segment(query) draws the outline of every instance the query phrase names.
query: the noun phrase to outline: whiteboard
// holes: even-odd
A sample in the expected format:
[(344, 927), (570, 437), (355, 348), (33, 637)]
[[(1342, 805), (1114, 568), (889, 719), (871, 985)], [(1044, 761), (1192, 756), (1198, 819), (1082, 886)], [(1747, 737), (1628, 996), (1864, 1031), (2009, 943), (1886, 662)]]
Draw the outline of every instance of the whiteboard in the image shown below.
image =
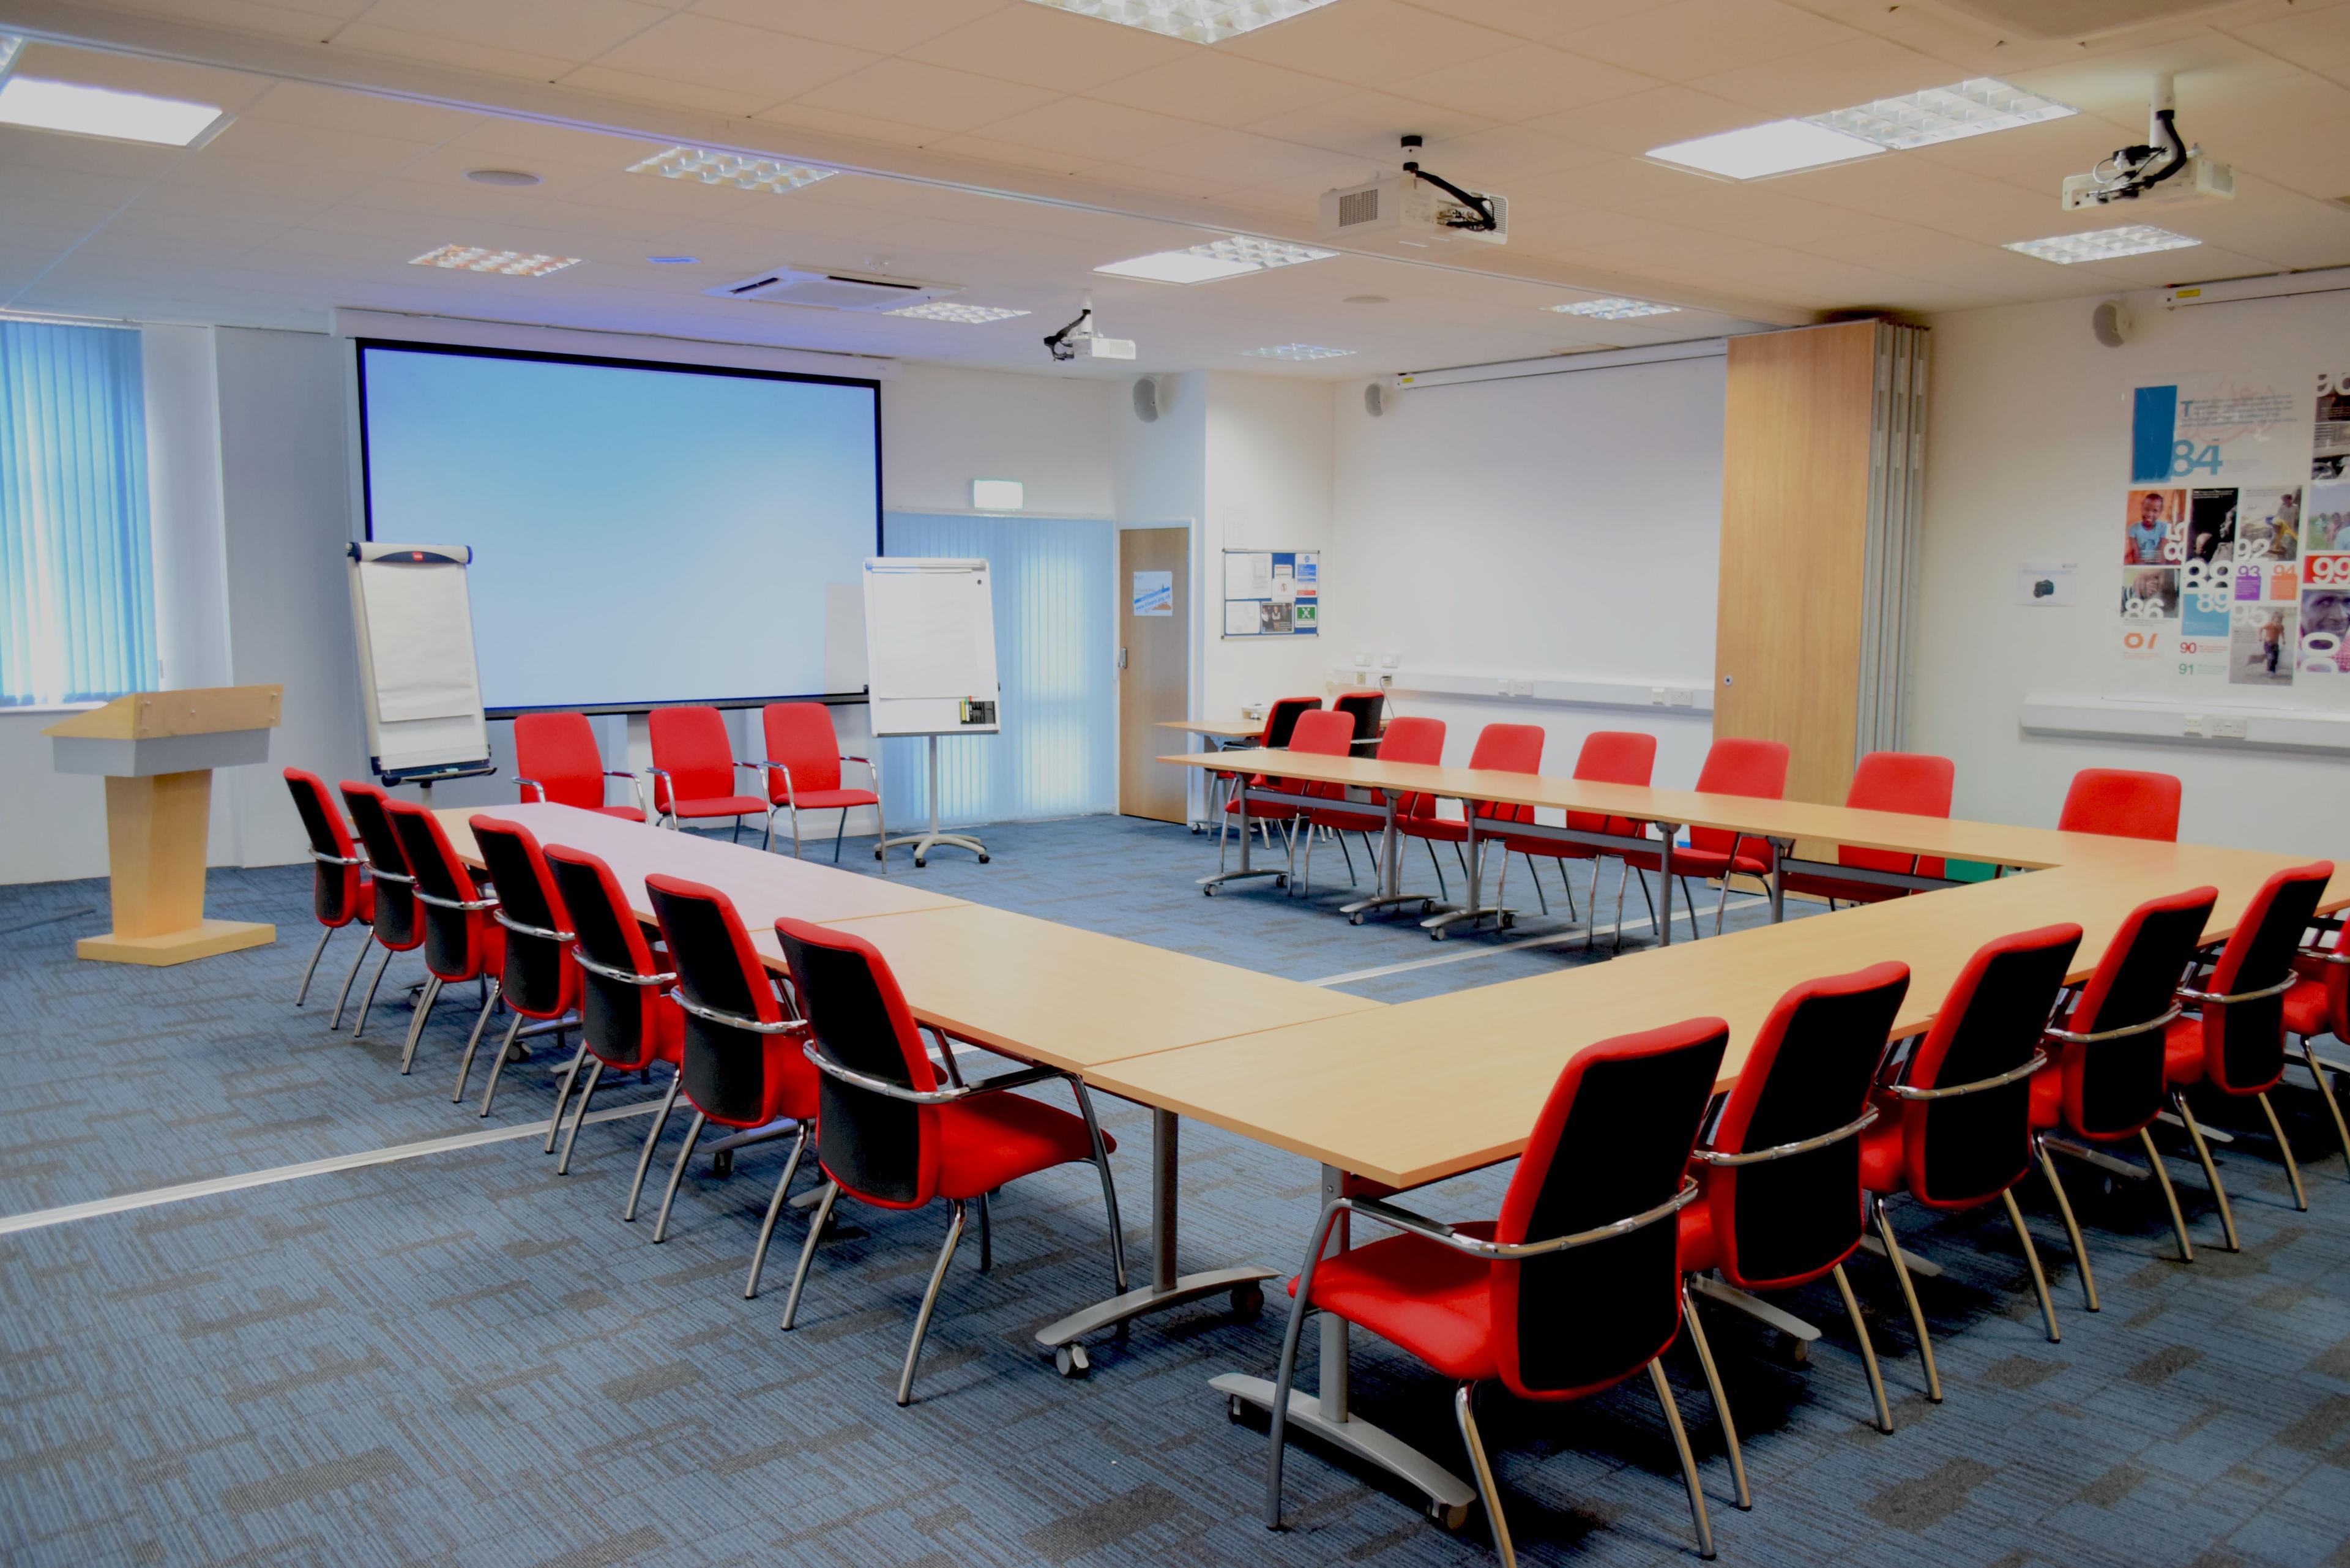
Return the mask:
[(863, 575), (869, 708), (876, 736), (996, 732), (1000, 728), (998, 681), (988, 562), (983, 559), (882, 557), (865, 560)]
[(348, 546), (350, 587), (371, 767), (385, 778), (487, 771), (489, 749), (479, 689), (467, 584), (468, 546), (368, 543)]

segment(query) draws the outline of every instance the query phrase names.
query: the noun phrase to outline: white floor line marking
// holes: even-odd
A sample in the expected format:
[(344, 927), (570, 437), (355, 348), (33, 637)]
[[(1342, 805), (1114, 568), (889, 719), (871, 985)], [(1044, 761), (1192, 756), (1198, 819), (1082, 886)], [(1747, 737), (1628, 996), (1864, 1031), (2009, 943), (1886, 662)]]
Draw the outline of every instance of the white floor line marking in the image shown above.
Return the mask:
[[(1584, 928), (1580, 923), (1565, 932), (1527, 938), (1503, 944), (1482, 946), (1417, 961), (1410, 961), (1303, 981), (1315, 987), (1330, 987), (1507, 952), (1582, 940)], [(1626, 919), (1622, 929), (1628, 934), (1653, 929), (1653, 919)], [(1768, 903), (1764, 897), (1733, 898), (1728, 906), (1731, 911)], [(1615, 929), (1612, 923), (1602, 929), (1612, 937)]]
[[(0, 1218), (0, 1236), (315, 1176), (399, 1162), (461, 1149), (546, 1136), (546, 1123), (536, 1123), (482, 1130), (128, 1194)], [(592, 1112), (587, 1121), (596, 1124), (649, 1115), (658, 1107), (658, 1101)]]

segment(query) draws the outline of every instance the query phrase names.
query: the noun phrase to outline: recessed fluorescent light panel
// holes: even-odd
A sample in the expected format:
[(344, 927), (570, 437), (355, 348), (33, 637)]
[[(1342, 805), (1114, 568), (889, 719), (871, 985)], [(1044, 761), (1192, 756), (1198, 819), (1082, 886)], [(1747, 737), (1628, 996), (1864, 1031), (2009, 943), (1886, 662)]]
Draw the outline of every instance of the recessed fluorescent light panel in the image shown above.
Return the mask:
[(13, 76), (0, 82), (0, 123), (30, 129), (175, 147), (192, 146), (217, 132), (230, 119), (219, 106), (167, 99), (51, 80)]
[(1198, 44), (1212, 44), (1321, 7), (1333, 0), (1033, 0), (1057, 9), (1129, 26)]
[(1652, 149), (1648, 157), (1735, 180), (1748, 180), (1878, 155), (1887, 149), (1870, 141), (1800, 119), (1775, 121)]
[(1243, 351), (1243, 355), (1297, 362), (1311, 361), (1351, 356), (1357, 351), (1298, 343), (1257, 348)]
[(800, 189), (833, 176), (837, 171), (684, 146), (676, 146), (630, 166), (628, 171), (657, 174), (666, 178), (778, 193)]
[(936, 301), (897, 308), (884, 313), (892, 316), (969, 325), (983, 324), (1030, 315), (1026, 310), (941, 301)]
[(448, 244), (411, 259), (411, 265), (528, 277), (541, 276), (577, 265), (581, 259), (452, 244)]
[(1806, 122), (1862, 139), (1890, 151), (1903, 151), (2068, 117), (2078, 112), (2074, 108), (2032, 94), (1994, 78), (1971, 78), (1951, 86), (1936, 88), (1811, 117)]
[(2008, 244), (2003, 248), (2061, 265), (2108, 260), (2199, 245), (2199, 240), (2154, 226), (2138, 224)]
[(1098, 266), (1096, 272), (1143, 280), (1180, 284), (1196, 284), (1330, 257), (1337, 253), (1300, 244), (1233, 235), (1181, 250), (1155, 253)]
[(0, 34), (0, 78), (4, 78), (21, 51), (24, 41), (22, 37), (17, 36)]
[(1614, 321), (1638, 318), (1678, 312), (1678, 307), (1617, 296), (1609, 296), (1572, 303), (1549, 306), (1545, 308), (1555, 312), (1584, 317)]

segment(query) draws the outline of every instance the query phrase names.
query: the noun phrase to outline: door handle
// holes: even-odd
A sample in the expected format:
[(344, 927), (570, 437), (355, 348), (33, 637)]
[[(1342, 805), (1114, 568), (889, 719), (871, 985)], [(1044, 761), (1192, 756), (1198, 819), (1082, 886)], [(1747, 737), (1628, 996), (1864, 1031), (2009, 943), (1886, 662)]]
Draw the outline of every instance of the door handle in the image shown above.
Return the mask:
[(1118, 652), (1117, 668), (1121, 670), (1127, 670), (1128, 663), (1128, 649), (1122, 646)]

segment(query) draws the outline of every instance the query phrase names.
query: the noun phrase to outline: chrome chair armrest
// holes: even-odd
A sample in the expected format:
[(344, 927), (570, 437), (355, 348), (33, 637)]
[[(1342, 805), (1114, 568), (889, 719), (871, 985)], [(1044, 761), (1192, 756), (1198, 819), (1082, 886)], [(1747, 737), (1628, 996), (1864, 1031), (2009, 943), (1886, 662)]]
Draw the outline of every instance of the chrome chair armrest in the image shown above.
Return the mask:
[[(655, 809), (657, 813), (666, 810), (673, 811), (676, 801), (673, 781), (669, 771), (653, 765), (646, 770), (648, 774), (661, 782), (655, 786), (654, 796)], [(660, 806), (660, 795), (665, 788), (668, 794), (670, 804), (669, 809)]]
[(388, 882), (408, 885), (411, 885), (416, 881), (412, 874), (387, 870), (380, 867), (373, 867), (370, 861), (374, 881)]
[(747, 766), (781, 774), (783, 777), (786, 805), (794, 805), (794, 794), (790, 771), (785, 764), (769, 760), (763, 760), (755, 763), (738, 763), (737, 766)]
[(619, 778), (628, 780), (630, 785), (632, 803), (639, 812), (645, 811), (646, 805), (641, 777), (637, 773), (617, 770), (604, 770), (602, 776), (608, 779)]
[(1050, 1081), (1073, 1079), (1073, 1075), (1056, 1067), (1033, 1066), (975, 1084), (923, 1091), (848, 1069), (825, 1055), (812, 1040), (803, 1045), (804, 1054), (822, 1075), (862, 1090), (917, 1105), (941, 1105)]
[(602, 964), (588, 958), (575, 946), (572, 952), (575, 960), (586, 971), (611, 981), (642, 987), (668, 985), (674, 982), (678, 977), (674, 971), (651, 974), (643, 974)]
[(2158, 1018), (2142, 1023), (2103, 1031), (2078, 1033), (2050, 1026), (2043, 1031), (2046, 1037), (2068, 1044), (2083, 1044), (2099, 1043), (2162, 1030), (2184, 1012), (2181, 1006), (2174, 1005)]
[(525, 802), (527, 804), (545, 804), (546, 798), (544, 785), (537, 780), (518, 775), (513, 780), (519, 788), (533, 790), (537, 792), (536, 800)]
[(2250, 1002), (2281, 994), (2291, 988), (2302, 977), (2289, 973), (2284, 979), (2272, 985), (2253, 991), (2235, 993), (2219, 993), (2181, 986), (2175, 992), (2178, 997), (2204, 1004), (2227, 1004)]
[(501, 908), (494, 911), (494, 918), (499, 925), (509, 930), (524, 936), (566, 944), (576, 942), (577, 933), (526, 924), (512, 918)]
[(806, 1032), (808, 1027), (805, 1021), (786, 1020), (772, 1023), (705, 1006), (685, 998), (680, 990), (664, 993), (689, 1014), (723, 1026), (763, 1034), (778, 1034)]
[(2036, 1048), (2025, 1063), (2003, 1074), (1966, 1084), (1926, 1088), (1894, 1083), (1879, 1084), (1887, 1092), (1905, 1101), (1925, 1101), (1956, 1097), (2000, 1087), (2031, 1076), (2048, 1065), (2050, 1059), (2046, 1052)]
[(1465, 1253), (1492, 1260), (1510, 1261), (1553, 1253), (1626, 1235), (1672, 1216), (1695, 1199), (1700, 1190), (1693, 1179), (1684, 1178), (1676, 1196), (1647, 1210), (1565, 1236), (1519, 1243), (1501, 1243), (1460, 1234), (1454, 1228), (1378, 1199), (1344, 1197), (1333, 1200), (1330, 1210), (1352, 1212)]
[(495, 897), (468, 900), (455, 900), (444, 898), (418, 888), (413, 895), (420, 901), (438, 908), (470, 912), (496, 909), (501, 901)]
[(2337, 946), (2333, 948), (2305, 947), (2300, 950), (2300, 956), (2312, 959), (2321, 962), (2336, 965), (2350, 965), (2350, 951)]
[(1856, 1136), (1879, 1119), (1879, 1108), (1870, 1105), (1858, 1118), (1837, 1128), (1804, 1139), (1759, 1149), (1731, 1152), (1700, 1147), (1692, 1150), (1692, 1159), (1710, 1166), (1734, 1168), (1767, 1162), (1825, 1147)]
[(342, 857), (329, 855), (314, 849), (309, 852), (311, 858), (320, 863), (348, 867), (364, 867), (369, 864), (364, 857)]

